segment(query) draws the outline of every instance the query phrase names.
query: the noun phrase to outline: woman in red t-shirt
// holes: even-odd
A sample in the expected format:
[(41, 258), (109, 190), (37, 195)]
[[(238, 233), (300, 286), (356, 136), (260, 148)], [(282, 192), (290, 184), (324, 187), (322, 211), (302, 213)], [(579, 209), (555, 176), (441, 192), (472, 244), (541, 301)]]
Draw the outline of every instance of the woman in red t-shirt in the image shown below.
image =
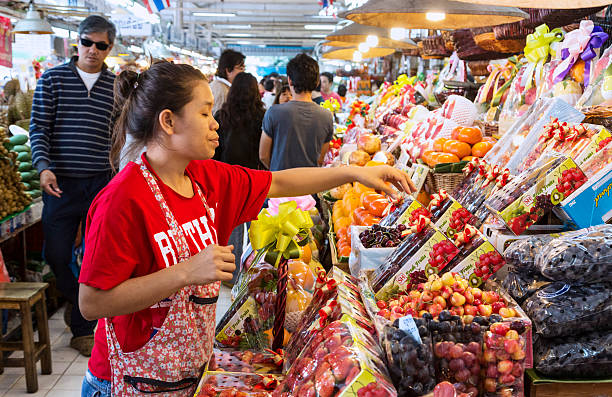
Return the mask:
[(386, 183), (390, 181), (401, 190), (410, 191), (413, 187), (406, 174), (387, 166), (365, 168), (345, 167), (330, 169), (291, 169), (273, 173), (229, 165), (211, 160), (218, 145), (217, 123), (212, 116), (213, 95), (202, 73), (191, 66), (160, 62), (140, 75), (129, 71), (121, 72), (115, 83), (116, 109), (121, 111), (113, 135), (113, 156), (114, 160), (125, 141), (126, 133), (131, 135), (136, 149), (146, 146), (148, 150), (135, 162), (130, 162), (98, 195), (91, 206), (87, 221), (86, 250), (80, 276), (79, 306), (84, 318), (99, 319), (94, 346), (82, 390), (82, 396), (134, 396), (154, 393), (166, 396), (192, 395), (201, 369), (211, 354), (214, 335), (216, 301), (221, 281), (230, 280), (235, 267), (232, 246), (226, 246), (230, 233), (237, 225), (255, 219), (266, 197), (298, 196), (320, 191), (355, 180), (371, 187), (393, 193)]

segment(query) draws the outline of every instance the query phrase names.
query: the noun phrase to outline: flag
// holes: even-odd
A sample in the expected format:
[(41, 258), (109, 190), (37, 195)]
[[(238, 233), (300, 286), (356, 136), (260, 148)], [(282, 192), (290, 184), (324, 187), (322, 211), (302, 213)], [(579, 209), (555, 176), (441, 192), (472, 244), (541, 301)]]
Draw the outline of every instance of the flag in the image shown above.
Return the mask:
[(152, 14), (157, 13), (166, 8), (170, 8), (170, 1), (168, 0), (144, 0), (144, 3), (148, 11)]

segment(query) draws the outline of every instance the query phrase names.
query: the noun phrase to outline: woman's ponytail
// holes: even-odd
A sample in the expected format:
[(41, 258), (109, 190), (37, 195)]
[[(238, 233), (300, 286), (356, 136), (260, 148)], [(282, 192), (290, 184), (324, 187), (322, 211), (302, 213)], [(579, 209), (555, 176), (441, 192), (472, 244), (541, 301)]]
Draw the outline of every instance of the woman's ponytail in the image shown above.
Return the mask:
[(113, 171), (119, 168), (121, 153), (126, 141), (126, 115), (129, 110), (129, 102), (133, 92), (137, 85), (139, 74), (133, 71), (127, 70), (122, 72), (116, 78), (114, 84), (114, 102), (112, 118), (111, 143), (110, 160)]

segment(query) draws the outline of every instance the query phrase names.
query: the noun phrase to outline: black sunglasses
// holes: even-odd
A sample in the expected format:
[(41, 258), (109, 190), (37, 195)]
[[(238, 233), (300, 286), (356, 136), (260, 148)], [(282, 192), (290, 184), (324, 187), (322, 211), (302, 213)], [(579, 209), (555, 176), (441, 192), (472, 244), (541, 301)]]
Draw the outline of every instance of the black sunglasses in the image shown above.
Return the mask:
[(90, 47), (95, 44), (96, 48), (101, 51), (103, 51), (107, 50), (110, 45), (110, 44), (103, 42), (95, 42), (91, 40), (81, 37), (80, 40), (81, 44), (86, 47)]

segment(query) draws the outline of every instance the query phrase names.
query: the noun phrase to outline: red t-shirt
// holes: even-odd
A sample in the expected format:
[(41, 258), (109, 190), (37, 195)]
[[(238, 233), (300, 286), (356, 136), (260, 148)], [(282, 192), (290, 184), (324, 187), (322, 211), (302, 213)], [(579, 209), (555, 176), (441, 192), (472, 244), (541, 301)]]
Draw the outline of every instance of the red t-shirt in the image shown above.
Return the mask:
[(342, 100), (340, 96), (336, 93), (332, 91), (330, 94), (325, 94), (325, 93), (321, 91), (321, 96), (322, 96), (324, 101), (329, 100), (327, 99), (333, 98), (337, 100), (340, 104), (342, 104)]
[[(87, 221), (86, 246), (79, 282), (103, 290), (111, 289), (128, 279), (148, 275), (178, 262), (178, 251), (169, 232), (169, 227), (159, 205), (136, 164), (130, 162), (98, 195), (91, 205)], [(187, 168), (187, 173), (191, 180), (199, 185), (211, 210), (214, 222), (209, 222), (203, 204), (197, 193), (191, 198), (183, 197), (172, 190), (157, 178), (160, 189), (169, 207), (186, 235), (191, 255), (195, 254), (214, 241), (225, 246), (233, 229), (238, 225), (256, 218), (269, 191), (271, 180), (271, 173), (267, 171), (256, 171), (211, 160), (201, 161), (192, 161)], [(134, 351), (143, 346), (151, 337), (154, 328), (161, 328), (169, 307), (163, 308), (151, 308), (127, 315), (117, 316), (112, 319), (116, 334), (123, 351)], [(106, 337), (105, 322), (101, 318), (95, 336), (95, 344), (87, 367), (98, 378), (110, 380), (111, 374)]]

